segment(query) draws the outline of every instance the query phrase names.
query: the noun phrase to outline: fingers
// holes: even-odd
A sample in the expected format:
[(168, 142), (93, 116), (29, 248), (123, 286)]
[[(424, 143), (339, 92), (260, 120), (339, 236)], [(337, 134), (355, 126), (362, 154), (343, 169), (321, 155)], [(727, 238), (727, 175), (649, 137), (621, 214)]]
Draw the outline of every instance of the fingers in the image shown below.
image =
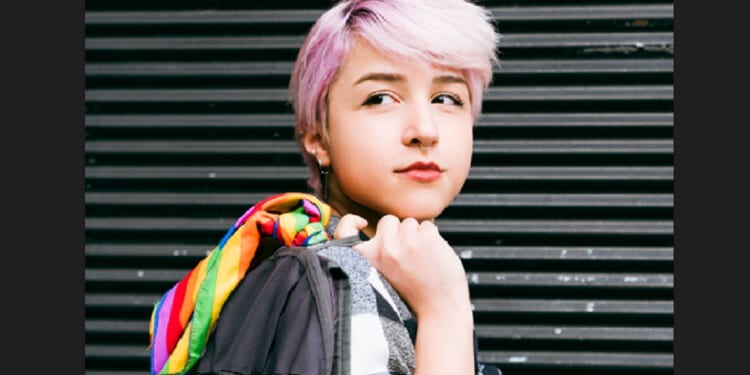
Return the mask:
[(377, 246), (373, 240), (368, 240), (353, 246), (352, 248), (366, 258), (372, 264), (374, 264), (376, 259), (377, 253)]
[(352, 214), (346, 214), (341, 218), (336, 230), (334, 234), (334, 239), (338, 239), (351, 236), (358, 235), (359, 231), (367, 226), (367, 220), (359, 216)]
[(462, 264), (454, 250), (440, 234), (436, 225), (430, 221), (419, 221), (413, 218), (400, 219), (392, 215), (385, 215), (378, 221), (375, 235), (368, 241), (358, 244), (352, 247), (367, 259), (388, 281), (417, 316), (438, 311), (447, 305), (451, 306), (465, 303), (468, 299), (468, 288)]
[(386, 215), (381, 218), (377, 224), (376, 232), (373, 238), (374, 242), (378, 242), (383, 249), (393, 249), (398, 247), (399, 243), (399, 239), (398, 235), (401, 223), (401, 222), (395, 215)]
[[(424, 235), (423, 226), (415, 218), (407, 218), (402, 221), (397, 217), (393, 215), (385, 215), (378, 221), (375, 234), (370, 240), (353, 247), (363, 255), (377, 268), (400, 267), (398, 264), (409, 259), (404, 252), (407, 249), (412, 249), (421, 248), (424, 243)], [(431, 231), (429, 225), (427, 231)], [(436, 228), (431, 228), (436, 232)]]
[[(437, 239), (439, 244), (445, 243), (434, 223), (428, 221), (420, 222), (413, 218), (407, 218), (402, 221), (394, 215), (384, 215), (377, 223), (375, 235), (369, 240), (356, 245), (354, 249), (362, 254), (377, 268), (394, 266), (396, 264), (409, 259), (407, 249), (417, 249), (428, 248), (435, 244)], [(356, 234), (354, 227), (361, 224), (366, 226), (366, 221), (355, 215), (347, 215), (342, 218), (337, 235), (343, 236)]]
[(398, 229), (398, 234), (399, 242), (405, 246), (411, 246), (415, 245), (415, 242), (420, 241), (416, 235), (419, 229), (419, 224), (417, 220), (413, 218), (407, 218), (402, 221)]
[(369, 240), (356, 245), (352, 248), (357, 251), (370, 261), (374, 265), (377, 267), (381, 255), (378, 249), (388, 248), (388, 245), (393, 246), (397, 241), (397, 232), (400, 222), (398, 218), (392, 215), (385, 215), (378, 221), (374, 237)]

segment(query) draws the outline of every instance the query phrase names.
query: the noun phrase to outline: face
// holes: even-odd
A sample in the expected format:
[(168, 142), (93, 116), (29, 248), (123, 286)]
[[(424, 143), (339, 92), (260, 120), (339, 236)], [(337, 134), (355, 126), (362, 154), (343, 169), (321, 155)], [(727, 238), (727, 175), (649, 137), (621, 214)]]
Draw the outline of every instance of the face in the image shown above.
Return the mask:
[(392, 214), (400, 218), (413, 217), (419, 220), (433, 220), (450, 204), (460, 191), (468, 175), (471, 163), (473, 119), (468, 87), (460, 70), (431, 66), (408, 60), (394, 60), (380, 53), (366, 43), (357, 43), (352, 47), (328, 92), (327, 139), (310, 136), (305, 137), (305, 145), (309, 153), (314, 152), (323, 165), (329, 167), (329, 203), (338, 214), (354, 213), (367, 218), (371, 230), (383, 214)]

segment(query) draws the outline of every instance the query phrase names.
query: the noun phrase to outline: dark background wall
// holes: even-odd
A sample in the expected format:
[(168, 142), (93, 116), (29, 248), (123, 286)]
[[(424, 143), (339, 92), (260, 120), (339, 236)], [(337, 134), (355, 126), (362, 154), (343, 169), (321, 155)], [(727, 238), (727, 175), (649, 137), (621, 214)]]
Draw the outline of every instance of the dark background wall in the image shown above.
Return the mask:
[[(507, 374), (672, 374), (673, 368), (673, 1), (542, 1), (483, 1), (499, 21), (502, 66), (485, 98), (483, 118), (476, 124), (474, 165), (462, 194), (437, 222), (443, 234), (462, 257), (470, 280), (482, 361), (498, 365)], [(293, 139), (293, 117), (285, 97), (290, 70), (304, 34), (330, 1), (87, 0), (85, 18), (85, 255), (86, 375), (131, 375), (148, 373), (148, 322), (153, 303), (208, 252), (245, 208), (271, 193), (305, 189), (306, 172)]]

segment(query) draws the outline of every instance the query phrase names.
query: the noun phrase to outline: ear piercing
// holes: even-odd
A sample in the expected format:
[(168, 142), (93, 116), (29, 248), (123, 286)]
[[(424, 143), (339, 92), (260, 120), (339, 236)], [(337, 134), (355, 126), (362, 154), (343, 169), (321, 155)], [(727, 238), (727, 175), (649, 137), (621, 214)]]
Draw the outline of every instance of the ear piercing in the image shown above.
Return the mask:
[(321, 189), (322, 197), (324, 201), (328, 199), (328, 178), (329, 172), (328, 168), (323, 166), (323, 162), (321, 158), (317, 156), (317, 148), (313, 147), (311, 151), (310, 150), (311, 155), (315, 156), (317, 162), (319, 166), (319, 170), (321, 183)]
[(311, 151), (311, 155), (316, 156), (316, 160), (318, 164), (321, 168), (323, 167), (322, 164), (322, 159), (319, 157), (317, 157), (317, 148), (313, 147)]
[(323, 200), (326, 201), (328, 200), (328, 190), (329, 170), (327, 167), (323, 167), (321, 158), (318, 157), (317, 160), (319, 166), (319, 170), (321, 183), (321, 191)]

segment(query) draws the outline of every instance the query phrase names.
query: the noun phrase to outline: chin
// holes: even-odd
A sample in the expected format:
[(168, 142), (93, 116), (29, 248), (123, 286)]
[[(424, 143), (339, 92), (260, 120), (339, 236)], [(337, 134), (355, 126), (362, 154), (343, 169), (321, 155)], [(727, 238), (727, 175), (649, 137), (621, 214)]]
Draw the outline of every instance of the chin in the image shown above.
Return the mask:
[(420, 221), (425, 220), (431, 220), (436, 218), (443, 213), (446, 207), (450, 204), (452, 200), (447, 198), (444, 194), (430, 194), (425, 192), (417, 194), (406, 194), (401, 197), (396, 205), (392, 206), (395, 210), (394, 214), (401, 218), (412, 217)]
[(394, 215), (398, 217), (402, 220), (409, 217), (414, 218), (421, 222), (425, 220), (432, 220), (438, 217), (443, 211), (445, 207), (432, 207), (422, 206), (416, 207), (414, 206), (410, 207), (402, 207), (394, 212)]

